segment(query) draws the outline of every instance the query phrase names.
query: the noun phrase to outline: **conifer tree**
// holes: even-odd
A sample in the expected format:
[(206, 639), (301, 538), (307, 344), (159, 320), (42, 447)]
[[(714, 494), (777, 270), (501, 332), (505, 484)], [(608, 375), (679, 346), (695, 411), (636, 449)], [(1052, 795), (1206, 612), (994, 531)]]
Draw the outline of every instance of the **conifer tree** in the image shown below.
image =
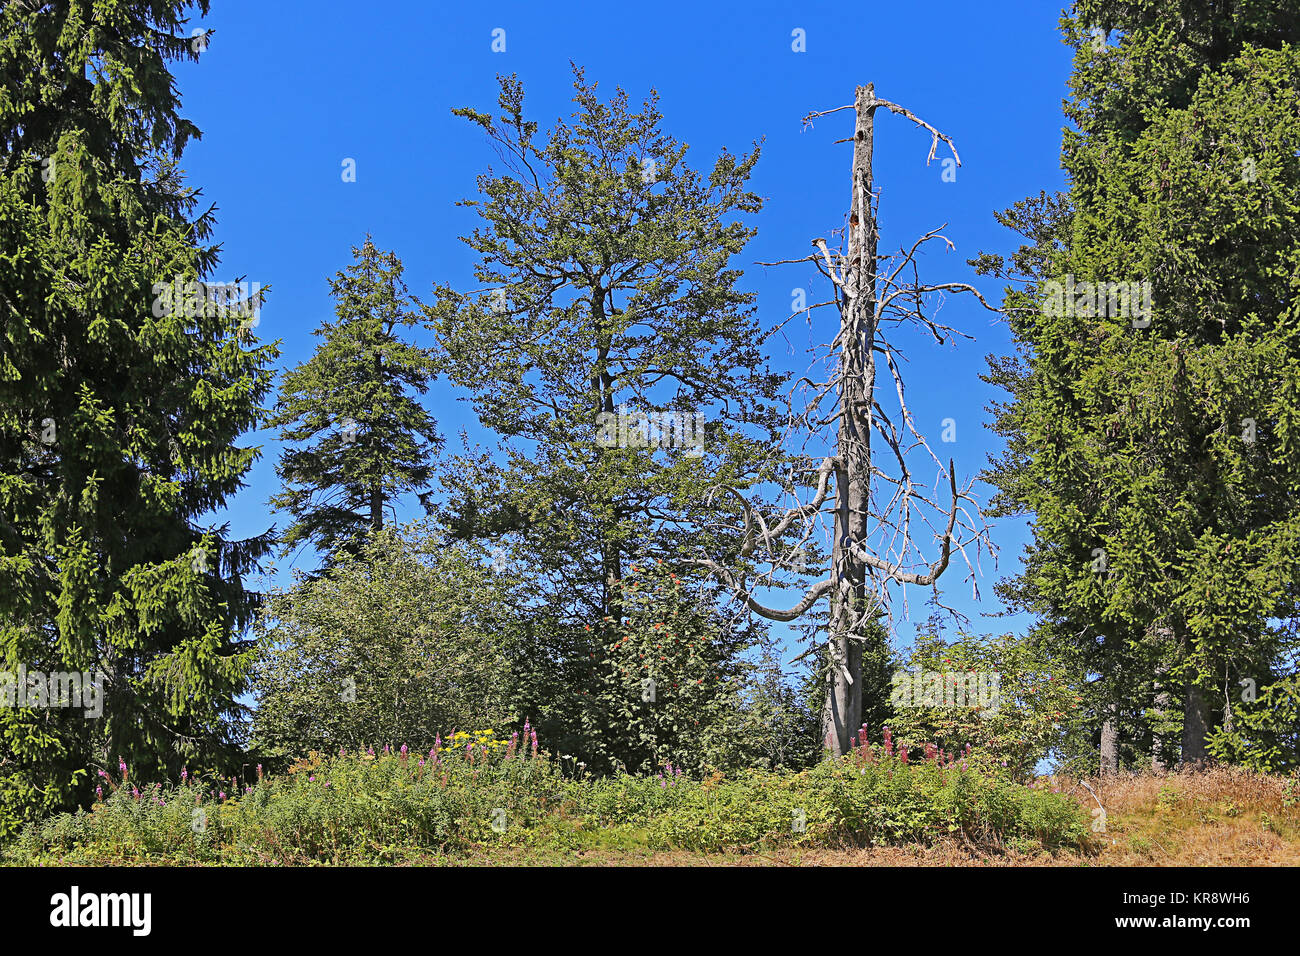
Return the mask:
[[(1213, 727), (1230, 723), (1245, 682), (1273, 681), (1297, 612), (1300, 452), (1294, 440), (1300, 364), (1296, 297), (1300, 258), (1295, 241), (1300, 213), (1300, 19), (1283, 5), (1248, 3), (1218, 5), (1080, 0), (1062, 25), (1077, 53), (1063, 154), (1070, 181), (1069, 214), (1038, 233), (1017, 264), (1030, 286), (1007, 303), (1023, 363), (996, 363), (991, 376), (1009, 385), (1013, 400), (998, 416), (1012, 454), (995, 465), (992, 476), (1009, 502), (1034, 514), (1035, 542), (1021, 587), (1109, 686), (1099, 698), (1105, 718), (1140, 689), (1158, 763), (1176, 746), (1184, 763), (1200, 763)], [(1166, 708), (1181, 713), (1175, 740), (1162, 740)], [(1114, 283), (1149, 282), (1151, 295), (1116, 294)]]
[(213, 227), (211, 208), (195, 218), (196, 191), (185, 186), (177, 162), (196, 128), (183, 117), (168, 62), (200, 56), (186, 17), (209, 4), (148, 0), (56, 0), (0, 6), (0, 292), (5, 344), (0, 349), (0, 672), (83, 673), (102, 689), (102, 701), (69, 706), (0, 707), (0, 834), (27, 817), (91, 796), (95, 770), (125, 761), (136, 778), (219, 763), (229, 744), (250, 654), (239, 638), (257, 603), (243, 583), (270, 539), (230, 540), (225, 527), (200, 521), (238, 490), (259, 451), (238, 444), (239, 436), (258, 423), (276, 349), (251, 339), (259, 297), (214, 281), (218, 250), (205, 242)]
[(430, 350), (403, 340), (400, 333), (416, 324), (421, 318), (402, 280), (403, 265), (395, 253), (378, 250), (368, 235), (362, 247), (352, 249), (356, 261), (330, 281), (338, 319), (324, 324), (314, 333), (323, 340), (309, 360), (287, 373), (270, 423), (281, 428), (281, 438), (297, 445), (286, 450), (276, 468), (284, 489), (271, 499), (274, 506), (288, 511), (294, 519), (280, 539), (285, 552), (310, 541), (327, 562), (342, 547), (355, 554), (365, 533), (382, 530), (400, 495), (425, 491), (432, 475), (432, 456), (441, 444), (434, 419), (418, 401), (435, 375)]

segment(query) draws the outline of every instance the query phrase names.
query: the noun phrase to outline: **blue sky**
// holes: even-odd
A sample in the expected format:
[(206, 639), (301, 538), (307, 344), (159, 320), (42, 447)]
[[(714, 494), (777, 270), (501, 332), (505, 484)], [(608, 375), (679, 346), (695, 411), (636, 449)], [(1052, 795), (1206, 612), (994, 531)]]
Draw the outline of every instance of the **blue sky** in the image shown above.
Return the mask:
[[(333, 314), (326, 278), (345, 267), (366, 233), (403, 258), (410, 292), (426, 298), (434, 280), (471, 287), (472, 251), (458, 240), (478, 217), (453, 203), (474, 193), (476, 177), (495, 159), (480, 130), (449, 112), (456, 106), (495, 109), (498, 72), (520, 75), (529, 112), (544, 128), (571, 111), (571, 59), (606, 91), (620, 85), (636, 103), (656, 88), (667, 132), (691, 146), (688, 163), (707, 168), (722, 147), (739, 154), (761, 139), (763, 150), (751, 187), (768, 200), (742, 266), (765, 325), (787, 317), (794, 286), (818, 290), (811, 267), (762, 268), (751, 263), (806, 255), (810, 239), (840, 227), (845, 213), (850, 146), (833, 142), (851, 134), (852, 113), (838, 113), (802, 131), (803, 115), (852, 103), (855, 85), (875, 82), (877, 95), (900, 103), (952, 136), (963, 161), (954, 182), (943, 182), (941, 162), (925, 163), (930, 137), (903, 118), (880, 112), (876, 124), (875, 175), (881, 194), (881, 251), (895, 248), (944, 223), (957, 251), (924, 257), (924, 276), (931, 281), (971, 281), (996, 302), (1000, 284), (974, 276), (965, 261), (980, 251), (1009, 252), (1017, 243), (991, 214), (1030, 194), (1063, 187), (1058, 148), (1071, 53), (1057, 34), (1058, 5), (1041, 2), (870, 4), (538, 3), (442, 4), (397, 0), (381, 5), (322, 0), (310, 5), (252, 0), (214, 0), (212, 13), (190, 25), (215, 31), (199, 63), (174, 66), (185, 113), (205, 134), (185, 154), (188, 179), (219, 207), (216, 237), (224, 249), (220, 279), (239, 275), (272, 287), (257, 332), (282, 342), (285, 369), (308, 358), (317, 341), (311, 331)], [(942, 316), (975, 339), (950, 346), (918, 344), (908, 352), (909, 397), (919, 426), (937, 439), (943, 418), (956, 419), (957, 441), (936, 447), (955, 458), (959, 476), (978, 471), (996, 445), (984, 406), (999, 393), (979, 381), (986, 353), (1008, 351), (1008, 331), (972, 300), (950, 299)], [(1025, 619), (980, 620), (1001, 610), (991, 587), (996, 578), (1015, 571), (1026, 534), (1024, 521), (995, 525), (1000, 566), (985, 565), (978, 605), (955, 567), (942, 591), (981, 630), (1023, 629)], [(265, 454), (223, 516), (237, 536), (258, 533), (276, 520), (266, 501), (276, 489), (274, 436), (258, 434)], [(426, 397), (444, 434), (489, 440), (455, 389), (443, 382)], [(777, 367), (803, 367), (778, 338), (771, 358)], [(898, 621), (900, 643), (908, 642), (924, 596), (913, 592), (914, 621)], [(807, 326), (793, 326), (789, 339), (798, 350), (809, 344)], [(356, 160), (356, 182), (343, 182), (343, 160)], [(813, 331), (819, 341), (832, 315), (824, 309)], [(505, 52), (491, 50), (496, 29), (505, 30)], [(792, 50), (795, 30), (803, 30), (806, 52)]]

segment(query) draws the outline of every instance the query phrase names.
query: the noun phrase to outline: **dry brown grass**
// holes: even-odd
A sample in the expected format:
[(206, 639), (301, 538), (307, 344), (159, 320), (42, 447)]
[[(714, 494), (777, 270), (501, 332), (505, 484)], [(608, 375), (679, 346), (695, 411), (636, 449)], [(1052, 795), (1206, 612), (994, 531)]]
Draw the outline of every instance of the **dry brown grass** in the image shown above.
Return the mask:
[[(1106, 845), (1097, 862), (1103, 865), (1250, 866), (1300, 866), (1300, 792), (1294, 792), (1287, 807), (1287, 779), (1233, 768), (1214, 768), (1203, 772), (1189, 771), (1158, 775), (1122, 775), (1111, 780), (1088, 780), (1107, 812)], [(1081, 787), (1083, 803), (1095, 807), (1094, 799)]]

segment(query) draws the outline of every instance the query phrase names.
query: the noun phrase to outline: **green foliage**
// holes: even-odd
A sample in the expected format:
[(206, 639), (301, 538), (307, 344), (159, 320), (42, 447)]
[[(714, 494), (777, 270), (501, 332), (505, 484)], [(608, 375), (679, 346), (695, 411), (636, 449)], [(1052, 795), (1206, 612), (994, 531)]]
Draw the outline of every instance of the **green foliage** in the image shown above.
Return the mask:
[(1073, 670), (1051, 656), (1048, 647), (1038, 640), (1007, 635), (990, 638), (963, 634), (949, 644), (937, 632), (919, 633), (905, 673), (944, 680), (951, 675), (985, 675), (985, 687), (996, 688), (995, 705), (986, 708), (968, 698), (962, 706), (914, 706), (930, 699), (918, 693), (912, 696), (913, 707), (900, 702), (896, 693), (895, 711), (890, 728), (897, 741), (929, 741), (950, 753), (962, 753), (968, 744), (985, 758), (1006, 767), (1017, 780), (1031, 777), (1038, 763), (1052, 755), (1076, 754), (1083, 750), (1081, 738), (1091, 744), (1088, 734), (1091, 717), (1084, 704), (1088, 691)]
[(429, 350), (401, 340), (400, 331), (417, 323), (419, 316), (402, 280), (403, 265), (395, 254), (377, 249), (368, 235), (362, 247), (352, 249), (356, 261), (330, 281), (338, 321), (324, 323), (314, 333), (324, 339), (310, 359), (286, 374), (270, 425), (281, 427), (281, 440), (299, 444), (284, 451), (276, 470), (285, 487), (270, 503), (291, 513), (294, 519), (281, 538), (286, 553), (305, 542), (312, 543), (330, 564), (341, 547), (355, 551), (362, 533), (383, 528), (386, 512), (401, 495), (426, 490), (432, 473), (430, 457), (441, 444), (433, 418), (414, 397), (425, 392), (436, 368)]
[(301, 576), (292, 588), (271, 594), (255, 627), (261, 646), (250, 684), (259, 701), (253, 721), (253, 750), (281, 761), (315, 750), (325, 752), (387, 742), (431, 747), (439, 727), (498, 726), (511, 718), (511, 664), (519, 634), (509, 584), (486, 569), (483, 554), (468, 544), (449, 546), (417, 525), (401, 529), (386, 529), (364, 540), (358, 555), (342, 554), (336, 566), (312, 581)]
[[(1249, 3), (1221, 7), (1086, 0), (1062, 24), (1076, 57), (1062, 158), (1072, 186), (1064, 200), (1022, 204), (1000, 217), (1029, 239), (1011, 265), (985, 256), (981, 269), (1030, 283), (1006, 298), (1019, 355), (991, 362), (989, 379), (1007, 387), (1013, 402), (995, 408), (1008, 448), (991, 473), (1003, 512), (1033, 513), (1035, 537), (1022, 578), (1009, 591), (1072, 649), (1078, 665), (1103, 677), (1099, 701), (1139, 714), (1125, 729), (1150, 739), (1170, 726), (1151, 711), (1159, 681), (1173, 713), (1192, 711), (1213, 725), (1221, 714), (1209, 701), (1218, 682), (1265, 675), (1287, 652), (1286, 622), (1294, 622), (1300, 589), (1300, 518), (1295, 413), (1300, 390), (1299, 252), (1295, 242), (1300, 216), (1300, 19), (1276, 5)], [(1141, 323), (1082, 297), (1068, 309), (1046, 310), (1046, 282), (1071, 276), (1076, 283), (1150, 280), (1152, 307)], [(1199, 750), (1194, 720), (1185, 723), (1184, 745)]]
[[(594, 664), (619, 637), (628, 565), (658, 558), (675, 567), (701, 547), (735, 550), (735, 535), (705, 523), (714, 512), (708, 490), (720, 482), (741, 485), (778, 466), (777, 376), (767, 370), (750, 294), (738, 288), (741, 272), (731, 266), (754, 232), (742, 219), (760, 209), (761, 199), (745, 187), (758, 154), (719, 156), (706, 171), (690, 168), (686, 147), (665, 133), (653, 95), (637, 110), (621, 90), (607, 100), (576, 70), (573, 116), (544, 133), (524, 115), (522, 86), (515, 77), (502, 78), (498, 115), (456, 110), (485, 131), (504, 163), (479, 179), (479, 198), (466, 202), (482, 216), (482, 226), (464, 239), (477, 255), (473, 291), (442, 285), (428, 313), (452, 381), (469, 392), (481, 422), (504, 440), (501, 456), (465, 453), (447, 473), (450, 500), (441, 517), (458, 536), (493, 537), (536, 582), (528, 607), (534, 649), (528, 657), (535, 702), (529, 710), (560, 749), (590, 762), (598, 726), (580, 724), (604, 689)], [(675, 430), (636, 425), (636, 415), (675, 415)]]
[(753, 771), (725, 784), (695, 786), (683, 792), (671, 810), (650, 820), (650, 845), (706, 851), (793, 843), (808, 846), (860, 846), (934, 842), (957, 834), (974, 844), (990, 847), (1018, 838), (1032, 840), (1037, 848), (1086, 847), (1088, 824), (1078, 803), (1045, 790), (1023, 787), (977, 771), (939, 767), (934, 761), (910, 766), (891, 756), (871, 762), (825, 761), (812, 770), (782, 777)]
[(1209, 738), (1209, 750), (1216, 759), (1232, 762), (1262, 773), (1293, 773), (1300, 769), (1300, 674), (1272, 681), (1263, 688), (1254, 701), (1232, 704), (1233, 728), (1219, 727)]
[(509, 834), (532, 829), (562, 794), (562, 781), (551, 762), (535, 758), (523, 748), (508, 754), (510, 745), (487, 734), (468, 735), (469, 754), (461, 743), (431, 752), (373, 752), (326, 758), (314, 754), (294, 764), (285, 775), (266, 775), (254, 780), (190, 779), (180, 785), (138, 791), (128, 784), (118, 785), (88, 813), (81, 811), (29, 829), (11, 850), (16, 858), (29, 853), (56, 855), (67, 861), (185, 860), (239, 864), (366, 863), (400, 862), (408, 853), (451, 851), (496, 838), (495, 823)]
[(762, 633), (742, 628), (710, 607), (712, 594), (698, 585), (691, 587), (660, 563), (646, 566), (632, 565), (621, 583), (624, 620), (603, 629), (610, 639), (597, 670), (596, 711), (592, 737), (599, 766), (618, 766), (637, 774), (652, 771), (668, 763), (693, 773), (715, 768), (733, 769), (756, 756), (746, 752), (747, 732), (743, 694), (750, 669), (740, 655), (754, 647)]
[(808, 684), (819, 679), (812, 667), (804, 667), (789, 676), (777, 652), (767, 647), (750, 677), (745, 693), (744, 714), (747, 725), (744, 734), (749, 760), (746, 766), (757, 769), (807, 770), (824, 755), (820, 737), (820, 708), (824, 695), (824, 683), (819, 682), (811, 694)]
[[(653, 772), (668, 763), (692, 771), (802, 765), (816, 758), (815, 727), (794, 689), (782, 678), (765, 628), (745, 615), (727, 615), (718, 609), (716, 589), (699, 580), (679, 577), (666, 563), (631, 564), (617, 591), (623, 620), (591, 618), (580, 626), (557, 622), (547, 635), (546, 646), (561, 649), (555, 657), (538, 655), (536, 639), (525, 638), (516, 659), (517, 710), (532, 720), (563, 758), (592, 772)], [(537, 625), (537, 618), (525, 615), (529, 624)]]
[(195, 190), (184, 185), (177, 163), (196, 127), (180, 117), (169, 60), (197, 58), (185, 25), (192, 3), (133, 0), (60, 1), (0, 7), (0, 298), (6, 303), (0, 381), (0, 670), (104, 671), (107, 687), (104, 716), (96, 720), (75, 709), (0, 709), (0, 835), (32, 816), (89, 797), (87, 769), (128, 753), (143, 775), (161, 773), (186, 759), (214, 766), (230, 754), (249, 651), (237, 639), (256, 606), (242, 582), (269, 546), (268, 536), (231, 541), (224, 527), (200, 523), (239, 489), (259, 450), (236, 443), (258, 421), (277, 349), (254, 342), (251, 331), (261, 296), (215, 300), (190, 283), (211, 282), (218, 264), (210, 210), (194, 218)]
[(482, 847), (565, 848), (601, 840), (629, 847), (711, 851), (779, 845), (841, 847), (937, 841), (954, 835), (993, 850), (1012, 840), (1020, 847), (1088, 849), (1088, 817), (1075, 800), (1041, 789), (1022, 787), (995, 776), (935, 764), (911, 765), (884, 755), (868, 765), (842, 759), (801, 773), (747, 772), (732, 780), (716, 774), (701, 781), (674, 773), (660, 777), (564, 778), (548, 756), (482, 732), (431, 754), (414, 752), (308, 757), (285, 774), (245, 781), (206, 779), (139, 792), (122, 781), (88, 812), (61, 815), (29, 828), (0, 857), (9, 864), (216, 863), (241, 865), (334, 864), (425, 862)]

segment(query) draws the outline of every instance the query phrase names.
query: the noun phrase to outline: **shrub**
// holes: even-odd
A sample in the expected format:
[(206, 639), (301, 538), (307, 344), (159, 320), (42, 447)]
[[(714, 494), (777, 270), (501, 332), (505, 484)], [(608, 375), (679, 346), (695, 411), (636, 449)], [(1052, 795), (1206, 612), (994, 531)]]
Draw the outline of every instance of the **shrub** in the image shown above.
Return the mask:
[(984, 848), (997, 848), (1010, 838), (1030, 839), (1043, 848), (1083, 847), (1087, 844), (1088, 820), (1075, 802), (1061, 795), (1032, 789), (940, 755), (937, 750), (927, 759), (916, 764), (882, 746), (868, 746), (841, 760), (826, 760), (811, 770), (796, 774), (748, 773), (725, 786), (702, 786), (686, 791), (674, 806), (651, 823), (651, 846), (706, 851), (787, 844), (841, 847), (933, 842), (952, 835)]
[(385, 530), (366, 539), (358, 555), (341, 554), (336, 565), (318, 580), (300, 578), (291, 589), (273, 594), (256, 624), (262, 648), (251, 681), (259, 703), (253, 719), (253, 746), (270, 759), (288, 759), (312, 751), (354, 750), (373, 740), (398, 740), (428, 749), (440, 728), (490, 725), (511, 718), (509, 660), (513, 650), (514, 623), (507, 583), (484, 568), (484, 557), (465, 544), (448, 546), (414, 526), (399, 531)]
[(1088, 741), (1089, 730), (1084, 681), (1062, 661), (1052, 658), (1040, 640), (1010, 636), (990, 637), (963, 635), (949, 644), (933, 633), (921, 633), (908, 662), (908, 671), (930, 675), (982, 673), (998, 675), (996, 703), (986, 711), (980, 706), (926, 706), (920, 699), (894, 694), (896, 713), (889, 724), (899, 739), (931, 742), (953, 751), (972, 744), (976, 752), (1011, 770), (1021, 780), (1031, 777), (1038, 762), (1053, 754), (1061, 758), (1079, 751), (1079, 740)]
[(668, 765), (654, 776), (566, 779), (549, 756), (537, 751), (533, 732), (503, 740), (484, 732), (458, 734), (422, 755), (403, 748), (305, 757), (280, 776), (258, 772), (255, 780), (185, 777), (175, 785), (139, 791), (123, 769), (119, 780), (103, 776), (100, 795), (90, 810), (56, 816), (28, 827), (5, 852), (6, 863), (116, 863), (144, 861), (244, 864), (371, 863), (416, 862), (486, 846), (564, 847), (586, 829), (627, 843), (707, 852), (779, 845), (842, 847), (936, 841), (951, 835), (988, 849), (1008, 842), (1050, 849), (1087, 846), (1088, 823), (1084, 810), (1066, 796), (1023, 787), (935, 749), (918, 762), (886, 746), (864, 744), (851, 755), (802, 772), (746, 771), (731, 779), (717, 772), (699, 781)]
[(140, 791), (127, 781), (104, 780), (110, 791), (88, 811), (62, 815), (29, 827), (10, 850), (12, 859), (59, 859), (70, 863), (154, 859), (236, 863), (359, 862), (389, 860), (395, 855), (453, 851), (534, 825), (561, 802), (563, 782), (551, 762), (514, 736), (500, 741), (487, 731), (472, 735), (461, 733), (421, 755), (403, 747), (326, 757), (316, 753), (294, 764), (284, 775), (262, 775), (252, 781), (184, 778), (178, 785)]

